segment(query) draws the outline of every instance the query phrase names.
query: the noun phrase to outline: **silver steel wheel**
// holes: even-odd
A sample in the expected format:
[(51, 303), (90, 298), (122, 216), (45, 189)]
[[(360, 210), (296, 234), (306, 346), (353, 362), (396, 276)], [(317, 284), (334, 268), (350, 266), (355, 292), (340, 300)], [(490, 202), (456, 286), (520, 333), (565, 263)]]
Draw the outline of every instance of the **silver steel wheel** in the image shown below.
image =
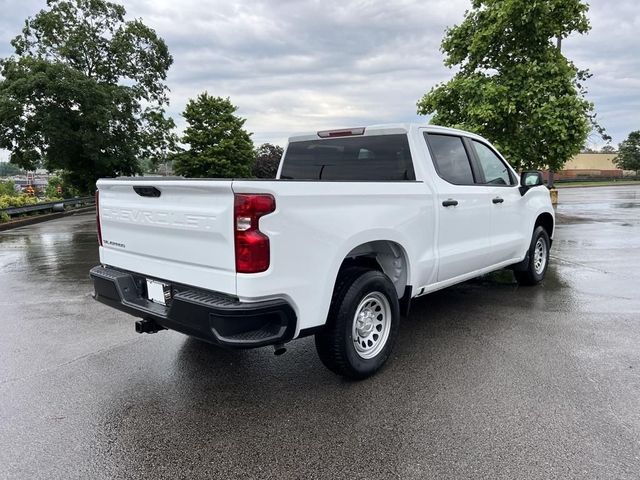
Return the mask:
[(372, 292), (365, 296), (358, 306), (353, 320), (352, 335), (355, 348), (359, 356), (365, 359), (371, 359), (380, 353), (384, 347), (388, 339), (391, 328), (392, 321), (390, 304), (386, 297), (380, 292)]
[(535, 273), (539, 275), (542, 274), (545, 268), (547, 260), (547, 247), (546, 243), (541, 236), (537, 241), (534, 248), (534, 267)]

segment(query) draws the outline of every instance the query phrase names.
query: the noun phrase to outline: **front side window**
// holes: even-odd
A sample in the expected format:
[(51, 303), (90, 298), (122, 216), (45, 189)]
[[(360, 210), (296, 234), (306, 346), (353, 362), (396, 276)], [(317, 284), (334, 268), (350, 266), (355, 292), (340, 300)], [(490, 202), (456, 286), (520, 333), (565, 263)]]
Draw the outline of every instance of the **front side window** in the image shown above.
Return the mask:
[(514, 182), (511, 173), (506, 165), (489, 147), (482, 143), (475, 140), (472, 140), (478, 159), (480, 166), (484, 175), (486, 184), (497, 185), (514, 185)]
[(452, 135), (430, 134), (425, 133), (425, 137), (429, 145), (437, 171), (440, 177), (450, 183), (458, 185), (472, 185), (474, 181), (473, 175), (469, 159), (461, 137)]

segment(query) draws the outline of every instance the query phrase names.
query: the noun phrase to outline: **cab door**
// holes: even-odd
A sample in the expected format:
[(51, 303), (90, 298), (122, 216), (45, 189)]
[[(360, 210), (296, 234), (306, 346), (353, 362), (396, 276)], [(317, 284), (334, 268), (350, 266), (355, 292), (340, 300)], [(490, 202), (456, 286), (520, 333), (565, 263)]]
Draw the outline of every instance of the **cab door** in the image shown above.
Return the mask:
[(437, 174), (434, 183), (437, 192), (436, 207), (439, 211), (437, 244), (439, 264), (437, 278), (438, 282), (449, 280), (491, 265), (489, 254), (491, 250), (490, 230), (491, 194), (486, 187), (476, 184), (476, 174), (472, 166), (468, 142), (460, 136), (452, 134), (424, 132), (433, 165)]
[(527, 244), (524, 234), (525, 230), (524, 219), (521, 206), (523, 201), (518, 186), (518, 181), (514, 173), (505, 160), (488, 144), (476, 139), (467, 139), (475, 157), (476, 165), (479, 172), (480, 182), (490, 195), (490, 224), (491, 251), (490, 255), (491, 263), (495, 265), (506, 261), (523, 259), (525, 253), (523, 246)]

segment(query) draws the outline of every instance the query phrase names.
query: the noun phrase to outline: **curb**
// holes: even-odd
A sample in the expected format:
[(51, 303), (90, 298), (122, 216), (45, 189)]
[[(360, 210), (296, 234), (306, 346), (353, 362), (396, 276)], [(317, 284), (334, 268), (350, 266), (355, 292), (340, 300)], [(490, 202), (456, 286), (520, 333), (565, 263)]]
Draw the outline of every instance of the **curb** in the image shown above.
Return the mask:
[(86, 207), (82, 207), (68, 211), (27, 217), (1, 224), (0, 225), (0, 232), (12, 229), (31, 225), (72, 215), (86, 212), (95, 211), (95, 205)]
[(640, 181), (636, 182), (630, 182), (628, 183), (618, 182), (606, 185), (582, 185), (560, 184), (559, 186), (556, 181), (555, 188), (559, 189), (572, 188), (596, 188), (616, 187), (631, 186), (640, 185)]

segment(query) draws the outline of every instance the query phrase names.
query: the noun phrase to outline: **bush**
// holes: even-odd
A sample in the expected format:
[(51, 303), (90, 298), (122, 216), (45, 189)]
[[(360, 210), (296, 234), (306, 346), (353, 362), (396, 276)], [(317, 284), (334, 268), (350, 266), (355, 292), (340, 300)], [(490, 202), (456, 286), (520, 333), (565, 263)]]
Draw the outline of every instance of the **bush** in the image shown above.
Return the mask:
[(7, 213), (3, 212), (1, 212), (0, 215), (0, 224), (3, 223), (9, 222), (11, 219), (11, 218)]
[(63, 187), (63, 183), (62, 179), (58, 176), (50, 176), (48, 180), (48, 184), (45, 190), (46, 197), (52, 198), (61, 196), (57, 192), (57, 187)]
[(38, 199), (24, 194), (18, 195), (0, 195), (0, 209), (12, 207), (20, 207), (24, 206), (31, 205), (38, 203)]
[(8, 208), (8, 207), (12, 206), (12, 201), (15, 198), (8, 195), (6, 195), (2, 194), (4, 195), (0, 195), (0, 209)]
[(16, 196), (17, 194), (15, 190), (15, 185), (14, 181), (10, 180), (6, 180), (4, 181), (0, 181), (0, 196), (8, 195), (9, 196)]

